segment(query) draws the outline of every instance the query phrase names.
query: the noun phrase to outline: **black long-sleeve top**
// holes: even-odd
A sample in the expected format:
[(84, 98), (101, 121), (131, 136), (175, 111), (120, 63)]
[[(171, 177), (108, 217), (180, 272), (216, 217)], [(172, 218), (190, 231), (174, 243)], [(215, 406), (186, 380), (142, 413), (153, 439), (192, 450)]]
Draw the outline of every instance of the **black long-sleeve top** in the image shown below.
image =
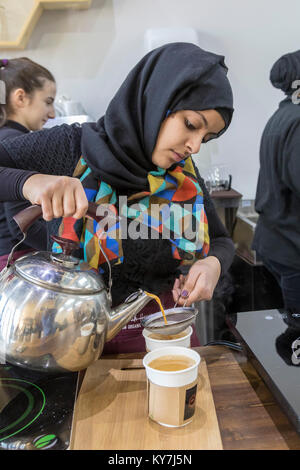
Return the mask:
[[(78, 124), (64, 125), (55, 127), (1, 142), (0, 147), (0, 201), (7, 201), (24, 200), (22, 189), (24, 184), (28, 177), (35, 173), (72, 176), (76, 165), (81, 155), (81, 128)], [(174, 276), (177, 265), (163, 261), (163, 257), (170, 254), (169, 242), (165, 240), (127, 240), (123, 245), (123, 249), (128, 251), (128, 262), (119, 267), (118, 277), (121, 285), (126, 285), (126, 276), (129, 283), (137, 283), (136, 287), (146, 287), (152, 291), (159, 290), (158, 286), (149, 285), (149, 279), (156, 277), (156, 284), (162, 284), (162, 276), (168, 277), (167, 271), (171, 270)], [(208, 221), (210, 240), (211, 241), (209, 255), (217, 257), (220, 261), (222, 273), (226, 272), (230, 266), (234, 255), (234, 245), (218, 216), (203, 180), (197, 171), (199, 183), (204, 193), (204, 204)], [(119, 283), (114, 279), (114, 285)], [(172, 281), (169, 279), (169, 287)]]
[[(14, 246), (22, 239), (22, 235), (17, 225), (14, 221), (13, 218), (16, 214), (30, 205), (28, 201), (20, 200), (22, 201), (4, 202), (0, 203), (0, 256), (9, 254)], [(28, 231), (25, 244), (24, 242), (18, 246), (18, 251), (26, 250), (30, 248), (37, 249), (46, 249), (47, 245), (47, 230), (45, 221), (43, 219), (36, 221)], [(0, 141), (2, 141), (23, 135), (29, 133), (28, 129), (22, 125), (14, 121), (8, 120), (4, 126), (0, 128)]]
[(255, 202), (256, 211), (260, 214), (253, 242), (253, 248), (263, 256), (273, 261), (300, 270), (300, 264), (300, 150), (300, 105), (294, 104), (290, 99), (286, 99), (280, 103), (278, 109), (269, 120), (262, 135), (260, 150), (260, 169)]

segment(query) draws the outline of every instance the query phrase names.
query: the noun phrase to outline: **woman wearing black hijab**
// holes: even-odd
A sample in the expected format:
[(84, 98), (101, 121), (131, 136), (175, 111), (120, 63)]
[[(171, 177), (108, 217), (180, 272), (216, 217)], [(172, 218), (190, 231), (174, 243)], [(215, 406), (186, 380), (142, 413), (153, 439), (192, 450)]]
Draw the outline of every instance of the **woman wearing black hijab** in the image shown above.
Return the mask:
[[(146, 239), (123, 238), (113, 229), (102, 241), (113, 269), (113, 301), (116, 305), (139, 287), (156, 294), (163, 294), (173, 289), (173, 302), (189, 305), (198, 299), (210, 299), (219, 278), (230, 266), (234, 253), (233, 245), (218, 217), (201, 178), (194, 166), (191, 155), (199, 151), (201, 143), (220, 136), (229, 126), (233, 111), (231, 90), (223, 57), (203, 50), (193, 44), (174, 43), (159, 48), (146, 55), (129, 74), (111, 102), (104, 116), (96, 123), (59, 127), (3, 143), (0, 147), (0, 157), (3, 168), (0, 177), (0, 200), (5, 192), (12, 198), (24, 198), (41, 205), (45, 220), (64, 217), (59, 229), (59, 235), (81, 241), (85, 259), (107, 277), (107, 269), (98, 247), (99, 232), (92, 222), (81, 223), (87, 208), (87, 200), (95, 201), (100, 207), (106, 203), (127, 220), (129, 229), (133, 222), (139, 222), (159, 236)], [(152, 209), (157, 202), (176, 212), (174, 220), (165, 215), (155, 220)], [(194, 238), (190, 240), (177, 230), (183, 220), (197, 226)], [(179, 267), (184, 264), (191, 265), (187, 278), (180, 276)], [(120, 196), (128, 198), (124, 207), (119, 205)], [(161, 236), (169, 228), (169, 238)], [(135, 324), (132, 329), (138, 331)]]
[(285, 99), (279, 103), (279, 107), (269, 120), (262, 135), (260, 150), (260, 168), (256, 196), (256, 211), (260, 214), (252, 247), (258, 252), (267, 268), (271, 271), (278, 281), (282, 291), (285, 307), (294, 311), (300, 311), (300, 188), (299, 184), (300, 170), (300, 108), (299, 104), (300, 66), (300, 50), (285, 55), (276, 61), (271, 70), (270, 79), (273, 86), (282, 90), (286, 95)]

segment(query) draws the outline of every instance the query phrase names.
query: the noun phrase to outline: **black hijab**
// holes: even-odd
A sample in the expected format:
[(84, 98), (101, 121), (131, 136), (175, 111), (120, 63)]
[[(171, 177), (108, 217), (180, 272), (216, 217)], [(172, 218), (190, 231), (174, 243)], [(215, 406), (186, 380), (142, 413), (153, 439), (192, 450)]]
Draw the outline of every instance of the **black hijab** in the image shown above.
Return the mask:
[(231, 121), (233, 110), (233, 102), (232, 91), (227, 76), (227, 68), (224, 63), (224, 57), (203, 50), (197, 46), (190, 43), (171, 43), (151, 51), (133, 68), (110, 103), (104, 116), (96, 123), (87, 123), (82, 125), (82, 155), (95, 176), (116, 189), (144, 191), (148, 185), (147, 176), (149, 172), (158, 169), (152, 164), (151, 156), (154, 149), (161, 124), (169, 111), (173, 112), (185, 109), (194, 110), (217, 109), (224, 118), (226, 125), (219, 135), (225, 132)]
[(296, 89), (291, 87), (295, 80), (300, 80), (300, 50), (292, 53), (286, 54), (279, 58), (274, 64), (270, 72), (270, 80), (274, 87), (280, 89), (285, 92), (288, 96), (292, 94)]

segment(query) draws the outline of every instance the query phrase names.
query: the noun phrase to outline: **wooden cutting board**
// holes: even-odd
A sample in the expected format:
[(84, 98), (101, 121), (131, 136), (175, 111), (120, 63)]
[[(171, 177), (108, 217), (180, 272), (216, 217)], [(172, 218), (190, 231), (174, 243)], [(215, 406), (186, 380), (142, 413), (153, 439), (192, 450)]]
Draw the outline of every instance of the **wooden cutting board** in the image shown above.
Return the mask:
[(198, 388), (195, 413), (193, 421), (184, 427), (178, 428), (169, 428), (161, 426), (149, 419), (147, 415), (147, 386), (146, 373), (141, 359), (101, 359), (88, 368), (76, 404), (72, 432), (70, 448), (76, 450), (143, 450), (147, 449), (166, 450), (222, 450), (222, 443), (212, 394), (205, 360), (202, 358), (200, 362)]

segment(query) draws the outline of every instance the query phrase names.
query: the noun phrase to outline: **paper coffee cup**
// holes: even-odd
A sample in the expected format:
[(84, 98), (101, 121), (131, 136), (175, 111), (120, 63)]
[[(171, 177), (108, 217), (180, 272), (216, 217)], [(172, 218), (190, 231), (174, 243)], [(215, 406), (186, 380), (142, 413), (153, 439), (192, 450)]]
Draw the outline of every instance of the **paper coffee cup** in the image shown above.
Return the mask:
[[(150, 418), (160, 424), (165, 426), (174, 427), (184, 426), (192, 421), (194, 415), (198, 380), (198, 370), (200, 362), (200, 355), (195, 351), (188, 348), (171, 346), (153, 350), (144, 356), (143, 365), (145, 366), (148, 382), (148, 413)], [(184, 369), (173, 371), (164, 371), (152, 368), (148, 365), (154, 360), (164, 356), (180, 356), (184, 356), (190, 358), (194, 361), (193, 365)]]
[(94, 327), (94, 323), (90, 322), (82, 326), (80, 331), (82, 335), (78, 338), (76, 342), (76, 346), (77, 352), (81, 355), (85, 353), (88, 347), (90, 339), (90, 337), (93, 331)]
[(142, 332), (145, 339), (146, 351), (149, 352), (162, 347), (178, 346), (185, 347), (189, 348), (191, 344), (191, 337), (193, 330), (190, 325), (187, 329), (182, 332), (184, 336), (178, 338), (172, 339), (164, 339), (164, 335), (161, 335), (161, 339), (151, 338), (151, 335), (154, 333), (144, 328)]
[(94, 323), (90, 322), (85, 324), (81, 327), (81, 336), (90, 336), (94, 328)]

